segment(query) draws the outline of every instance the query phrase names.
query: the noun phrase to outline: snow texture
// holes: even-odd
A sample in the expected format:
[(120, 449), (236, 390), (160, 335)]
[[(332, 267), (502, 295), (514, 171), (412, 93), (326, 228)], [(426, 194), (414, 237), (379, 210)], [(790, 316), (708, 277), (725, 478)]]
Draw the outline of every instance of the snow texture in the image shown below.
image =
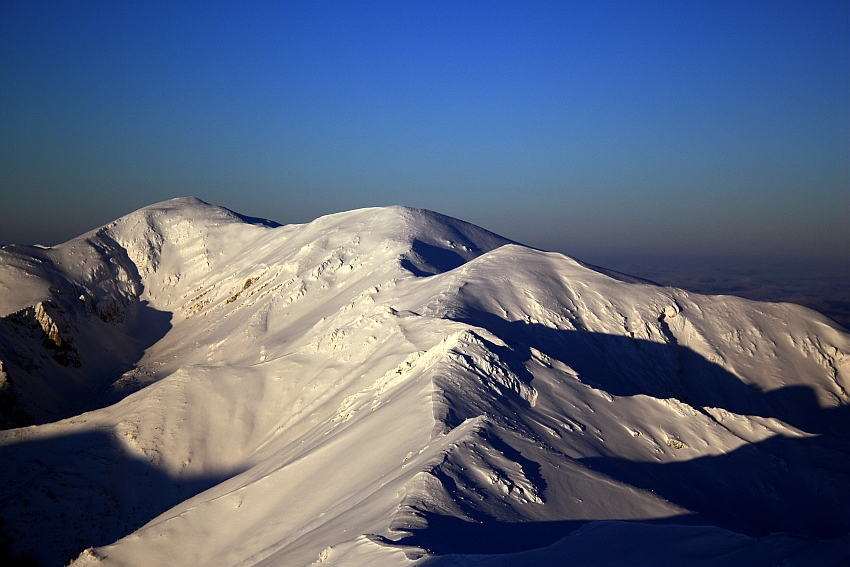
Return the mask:
[(405, 207), (364, 209), (322, 217), (308, 224), (280, 226), (185, 197), (153, 205), (56, 247), (8, 246), (0, 249), (0, 523), (0, 555), (48, 566), (267, 566), (348, 565), (844, 565), (850, 563), (850, 395), (850, 337), (836, 323), (803, 307), (694, 294), (595, 269), (563, 255), (528, 248), (456, 219)]

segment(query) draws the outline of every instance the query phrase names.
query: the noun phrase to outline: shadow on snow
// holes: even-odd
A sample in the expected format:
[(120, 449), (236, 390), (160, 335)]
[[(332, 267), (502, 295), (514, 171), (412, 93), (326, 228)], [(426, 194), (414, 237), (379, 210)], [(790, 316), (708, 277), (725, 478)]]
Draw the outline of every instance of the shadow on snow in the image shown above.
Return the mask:
[[(489, 330), (505, 342), (507, 347), (486, 343), (521, 379), (530, 384), (533, 377), (524, 365), (531, 357), (530, 346), (574, 369), (581, 382), (615, 396), (646, 396), (679, 399), (714, 421), (705, 408), (722, 408), (732, 413), (778, 419), (813, 435), (794, 438), (777, 435), (758, 443), (748, 443), (729, 453), (675, 462), (639, 462), (613, 456), (578, 459), (580, 464), (622, 483), (652, 492), (694, 514), (658, 522), (681, 525), (712, 525), (756, 537), (779, 532), (822, 538), (837, 538), (850, 533), (850, 406), (821, 408), (812, 389), (793, 385), (766, 393), (745, 383), (717, 364), (678, 344), (665, 324), (666, 344), (590, 332), (557, 330), (540, 324), (507, 321), (490, 313), (468, 309), (454, 319)], [(463, 553), (489, 554), (518, 552), (549, 545), (588, 522), (573, 520), (546, 522), (504, 522), (486, 518), (476, 523), (424, 511), (428, 528), (414, 531), (396, 544), (424, 548), (440, 554)]]
[(155, 517), (183, 501), (221, 482), (232, 475), (179, 478), (173, 478), (128, 450), (107, 432), (90, 430), (80, 433), (29, 440), (0, 447), (0, 517), (4, 524), (9, 550), (0, 550), (0, 560), (17, 556), (27, 558), (40, 565), (65, 565), (87, 547), (107, 545), (136, 530)]

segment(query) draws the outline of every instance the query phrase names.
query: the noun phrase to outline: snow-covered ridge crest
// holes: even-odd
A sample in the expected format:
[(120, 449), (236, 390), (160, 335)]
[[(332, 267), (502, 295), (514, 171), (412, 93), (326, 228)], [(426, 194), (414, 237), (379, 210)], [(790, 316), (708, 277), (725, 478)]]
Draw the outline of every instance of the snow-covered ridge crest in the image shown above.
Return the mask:
[[(209, 260), (209, 241), (222, 226), (250, 224), (254, 226), (275, 227), (276, 223), (245, 217), (224, 208), (211, 205), (193, 197), (175, 199), (146, 207), (123, 217), (80, 238), (88, 241), (110, 240), (125, 250), (128, 258), (133, 262), (140, 277), (143, 281), (151, 278), (161, 267), (163, 246), (167, 247), (166, 256), (179, 256), (183, 262), (194, 262), (201, 265), (201, 269), (212, 269)], [(165, 280), (153, 280), (152, 284), (167, 285), (174, 282), (168, 275)]]
[[(403, 207), (362, 209), (325, 216), (307, 224), (280, 226), (188, 198), (154, 204), (55, 248), (7, 247), (0, 252), (0, 410), (8, 425), (30, 421), (41, 425), (0, 431), (0, 514), (12, 555), (26, 555), (43, 564), (112, 565), (402, 565), (449, 562), (458, 554), (519, 554), (479, 558), (483, 565), (542, 563), (582, 547), (578, 532), (617, 537), (662, 528), (684, 548), (706, 539), (757, 564), (778, 544), (802, 558), (834, 557), (834, 538), (847, 537), (850, 358), (850, 336), (826, 318), (800, 307), (692, 294), (600, 272), (564, 255), (534, 250), (439, 213)], [(628, 550), (651, 563), (658, 550), (633, 541)]]

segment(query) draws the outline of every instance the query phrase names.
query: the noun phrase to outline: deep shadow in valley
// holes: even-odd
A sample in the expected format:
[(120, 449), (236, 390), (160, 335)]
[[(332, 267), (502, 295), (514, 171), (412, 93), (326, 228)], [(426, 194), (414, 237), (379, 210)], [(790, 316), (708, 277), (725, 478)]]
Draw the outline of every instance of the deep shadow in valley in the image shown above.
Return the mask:
[[(466, 521), (456, 517), (431, 513), (421, 513), (427, 524), (427, 528), (407, 530), (411, 534), (393, 542), (381, 536), (371, 536), (372, 540), (379, 544), (397, 546), (409, 549), (408, 553), (414, 558), (420, 550), (441, 556), (453, 554), (466, 554), (482, 555), (515, 553), (549, 546), (578, 529), (592, 522), (587, 520), (542, 521), (516, 522), (512, 523), (486, 519), (476, 522)], [(696, 517), (685, 515), (676, 517), (633, 521), (631, 523), (661, 526), (693, 526), (706, 525)]]
[(127, 446), (103, 431), (89, 430), (80, 433), (15, 442), (8, 438), (0, 450), (0, 520), (3, 524), (7, 547), (4, 565), (9, 565), (13, 559), (20, 561), (28, 560), (43, 566), (65, 566), (87, 547), (107, 545), (133, 532), (152, 519), (181, 502), (221, 482), (239, 471), (225, 475), (184, 478), (172, 478), (144, 459), (142, 453), (130, 452)]
[[(52, 301), (44, 302), (46, 312), (57, 330), (55, 339), (48, 335), (36, 319), (35, 309), (31, 307), (9, 315), (0, 319), (0, 368), (3, 372), (0, 382), (0, 429), (47, 423), (110, 405), (146, 385), (127, 379), (118, 389), (109, 387), (141, 359), (146, 350), (162, 338), (171, 328), (172, 313), (155, 309), (146, 301), (133, 301), (126, 305), (115, 303), (94, 305), (92, 300), (63, 303)], [(61, 295), (74, 297), (80, 291), (69, 284)]]
[[(746, 444), (735, 450), (719, 456), (707, 456), (685, 461), (667, 462), (639, 462), (613, 457), (584, 458), (579, 460), (585, 466), (621, 482), (653, 492), (669, 501), (711, 519), (716, 525), (753, 536), (761, 536), (779, 532), (827, 538), (841, 537), (850, 531), (850, 463), (847, 438), (793, 438), (775, 436), (758, 443)], [(846, 420), (850, 417), (850, 412), (844, 411), (834, 416)]]

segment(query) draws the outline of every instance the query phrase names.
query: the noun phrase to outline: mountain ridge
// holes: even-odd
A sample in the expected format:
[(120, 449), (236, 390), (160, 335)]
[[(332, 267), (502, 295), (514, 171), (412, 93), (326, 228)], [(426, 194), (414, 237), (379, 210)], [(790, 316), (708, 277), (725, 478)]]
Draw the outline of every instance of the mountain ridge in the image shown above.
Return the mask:
[[(601, 273), (569, 257), (525, 247), (480, 228), (433, 212), (403, 207), (360, 209), (286, 227), (246, 217), (189, 197), (149, 206), (49, 250), (7, 246), (0, 255), (0, 289), (23, 291), (2, 301), (0, 353), (7, 385), (19, 394), (19, 409), (42, 425), (0, 432), (2, 511), (12, 551), (51, 565), (77, 557), (76, 564), (295, 565), (426, 564), (473, 560), (470, 554), (491, 554), (480, 564), (522, 564), (519, 554), (574, 547), (576, 529), (631, 535), (642, 525), (662, 526), (682, 541), (709, 537), (751, 562), (768, 561), (770, 534), (782, 531), (791, 556), (805, 558), (812, 545), (829, 557), (846, 557), (847, 548), (827, 543), (850, 532), (846, 511), (850, 337), (828, 319), (802, 307), (695, 294)], [(72, 344), (80, 365), (61, 364), (60, 344)], [(47, 391), (56, 400), (84, 398), (84, 402), (44, 407)], [(63, 528), (72, 509), (86, 529)], [(105, 521), (88, 522), (85, 507), (97, 509)], [(92, 480), (78, 480), (95, 462), (99, 472)], [(41, 363), (27, 374), (21, 360)], [(638, 545), (645, 558), (661, 553)]]

